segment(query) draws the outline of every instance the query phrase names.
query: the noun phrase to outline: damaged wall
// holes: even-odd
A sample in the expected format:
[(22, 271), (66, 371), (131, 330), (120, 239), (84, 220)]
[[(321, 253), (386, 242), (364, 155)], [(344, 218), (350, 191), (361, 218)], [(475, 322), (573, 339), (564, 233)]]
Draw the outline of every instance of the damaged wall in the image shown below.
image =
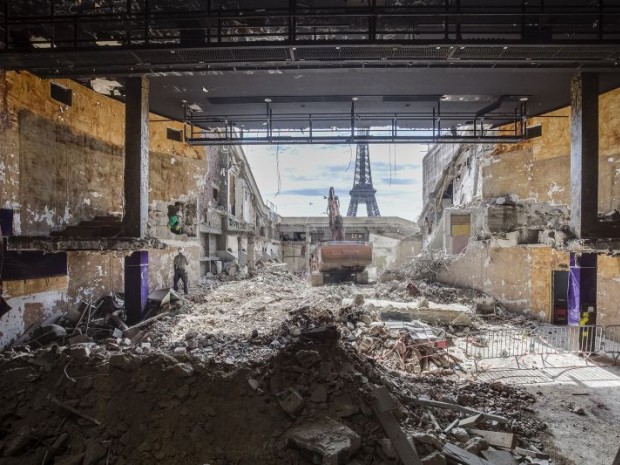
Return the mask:
[[(0, 207), (13, 210), (13, 234), (18, 235), (45, 235), (99, 215), (122, 214), (124, 147), (124, 104), (88, 89), (70, 80), (42, 80), (28, 73), (0, 72)], [(67, 275), (50, 278), (4, 282), (4, 295), (12, 309), (0, 318), (0, 347), (24, 332), (27, 326), (78, 305), (80, 300), (95, 300), (113, 290), (123, 291), (123, 253), (106, 253), (97, 251), (67, 252)], [(193, 224), (197, 221), (197, 201), (204, 193), (206, 166), (205, 148), (188, 145), (168, 138), (168, 129), (183, 131), (183, 124), (150, 113), (149, 120), (150, 142), (149, 201), (152, 206), (159, 203), (174, 204), (178, 199), (193, 206)], [(172, 262), (179, 241), (174, 236), (167, 251), (149, 250), (150, 289), (172, 285)], [(189, 271), (190, 283), (199, 280), (198, 241), (185, 238), (181, 242), (192, 261)], [(52, 82), (72, 92), (71, 106), (50, 98)]]
[(527, 247), (506, 248), (502, 247), (487, 247), (477, 241), (469, 245), (464, 254), (457, 256), (456, 260), (448, 265), (448, 269), (442, 272), (438, 277), (441, 282), (462, 287), (476, 289), (491, 295), (503, 303), (509, 310), (516, 311), (530, 310), (531, 294), (531, 286), (530, 279), (532, 263), (531, 252)]
[[(449, 215), (467, 213), (472, 215), (470, 242), (467, 248), (441, 277), (443, 281), (481, 290), (503, 302), (509, 309), (529, 311), (538, 318), (548, 321), (553, 320), (553, 270), (568, 270), (570, 232), (569, 221), (571, 196), (570, 177), (570, 108), (566, 107), (528, 121), (528, 126), (542, 125), (542, 136), (516, 144), (478, 145), (462, 145), (451, 149), (447, 146), (432, 148), (424, 162), (449, 161), (447, 166), (425, 169), (425, 206), (421, 221), (426, 233), (425, 244), (428, 249), (453, 253), (449, 235)], [(601, 214), (620, 207), (620, 88), (599, 96), (599, 209)], [(620, 323), (620, 309), (616, 303), (620, 297), (620, 286), (618, 258), (599, 254), (598, 289), (599, 324)], [(570, 249), (579, 252), (579, 244)]]
[[(122, 185), (124, 142), (124, 104), (90, 90), (70, 80), (43, 80), (27, 73), (0, 73), (0, 97), (3, 123), (0, 128), (3, 142), (1, 173), (4, 180), (0, 192), (1, 206), (15, 210), (16, 234), (31, 235), (42, 235), (99, 215), (122, 212)], [(197, 197), (204, 182), (205, 162), (204, 148), (191, 147), (184, 143), (168, 139), (167, 129), (183, 130), (183, 123), (165, 120), (157, 115), (151, 113), (149, 126), (150, 136), (150, 181), (149, 200), (172, 201), (183, 196)], [(66, 105), (51, 98), (50, 93), (51, 82), (72, 91), (72, 105)]]

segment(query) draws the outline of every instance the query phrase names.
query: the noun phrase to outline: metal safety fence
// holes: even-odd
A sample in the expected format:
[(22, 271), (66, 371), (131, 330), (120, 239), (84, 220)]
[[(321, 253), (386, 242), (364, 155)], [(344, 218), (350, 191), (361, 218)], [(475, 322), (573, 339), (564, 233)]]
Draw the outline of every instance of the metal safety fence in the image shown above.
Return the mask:
[(607, 355), (611, 357), (617, 362), (620, 358), (620, 325), (607, 325), (604, 330), (602, 344), (602, 351)]
[(616, 360), (620, 355), (620, 325), (604, 327), (596, 325), (586, 326), (541, 326), (534, 329), (519, 328), (491, 330), (468, 336), (466, 343), (466, 355), (476, 360), (514, 357), (518, 363), (520, 358), (531, 355), (540, 355), (543, 359), (550, 355), (576, 353), (595, 354), (606, 353), (612, 355)]

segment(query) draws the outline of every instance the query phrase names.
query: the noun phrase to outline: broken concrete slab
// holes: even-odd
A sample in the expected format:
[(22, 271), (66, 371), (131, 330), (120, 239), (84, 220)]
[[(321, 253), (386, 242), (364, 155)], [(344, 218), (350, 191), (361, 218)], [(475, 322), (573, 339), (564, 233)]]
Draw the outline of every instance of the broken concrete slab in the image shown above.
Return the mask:
[[(421, 299), (415, 302), (401, 302), (377, 299), (366, 299), (365, 303), (373, 305), (380, 313), (383, 320), (413, 321), (416, 320), (431, 324), (450, 324), (458, 326), (467, 326), (471, 324), (473, 316), (471, 308), (465, 305), (459, 304), (438, 304)], [(343, 305), (353, 305), (353, 299), (343, 299)]]
[(517, 439), (516, 435), (512, 433), (508, 433), (475, 429), (468, 429), (467, 431), (472, 435), (482, 437), (487, 441), (489, 445), (495, 446), (506, 449), (513, 449), (516, 447)]
[(435, 451), (430, 454), (426, 456), (421, 459), (421, 465), (446, 465), (447, 461), (445, 455), (439, 451)]
[(483, 457), (494, 465), (517, 465), (517, 462), (513, 455), (509, 451), (488, 449), (481, 452)]
[(416, 450), (408, 439), (406, 435), (393, 415), (392, 410), (396, 407), (396, 403), (385, 387), (376, 388), (373, 394), (375, 399), (373, 405), (373, 410), (397, 453), (404, 465), (420, 465), (421, 463)]
[(305, 422), (289, 431), (287, 435), (288, 441), (298, 447), (312, 452), (321, 456), (321, 465), (336, 465), (344, 463), (358, 450), (361, 444), (361, 439), (359, 435), (348, 427), (328, 417), (323, 417), (318, 419)]
[(442, 451), (447, 457), (465, 465), (492, 465), (492, 463), (465, 450), (455, 445), (450, 443), (446, 443)]
[(292, 416), (299, 414), (303, 408), (305, 404), (303, 397), (293, 388), (289, 388), (284, 391), (277, 394), (278, 402), (281, 408), (287, 413)]

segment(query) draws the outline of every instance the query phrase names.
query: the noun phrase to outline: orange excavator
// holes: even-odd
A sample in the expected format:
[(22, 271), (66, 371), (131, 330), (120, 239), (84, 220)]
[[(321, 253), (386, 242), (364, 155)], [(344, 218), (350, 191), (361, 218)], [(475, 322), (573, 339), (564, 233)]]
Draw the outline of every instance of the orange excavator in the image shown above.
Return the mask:
[(312, 263), (311, 281), (313, 286), (318, 286), (328, 282), (341, 282), (353, 279), (360, 284), (368, 283), (368, 273), (365, 268), (372, 263), (372, 244), (368, 242), (354, 241), (345, 241), (343, 218), (340, 213), (340, 205), (338, 196), (336, 196), (334, 188), (330, 187), (329, 192), (326, 198), (328, 202), (327, 213), (329, 217), (329, 225), (331, 232), (332, 240), (327, 242), (319, 242)]

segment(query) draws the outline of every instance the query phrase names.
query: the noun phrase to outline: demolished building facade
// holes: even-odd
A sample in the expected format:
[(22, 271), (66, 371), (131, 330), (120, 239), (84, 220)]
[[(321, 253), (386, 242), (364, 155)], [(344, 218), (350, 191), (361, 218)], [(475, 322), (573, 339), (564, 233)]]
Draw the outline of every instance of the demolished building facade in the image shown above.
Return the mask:
[[(183, 141), (184, 124), (153, 113), (149, 115), (149, 147), (148, 238), (127, 238), (122, 235), (125, 104), (70, 80), (43, 80), (28, 73), (2, 72), (0, 76), (0, 189), (2, 234), (7, 240), (8, 247), (3, 257), (2, 278), (3, 295), (11, 309), (0, 316), (0, 346), (5, 346), (33, 325), (113, 291), (125, 289), (129, 267), (134, 266), (148, 275), (148, 292), (171, 285), (174, 256), (178, 247), (183, 247), (190, 263), (188, 271), (190, 283), (196, 283), (210, 270), (231, 262), (240, 267), (251, 266), (265, 255), (278, 254), (279, 243), (272, 228), (278, 219), (262, 199), (240, 147), (192, 147)], [(172, 232), (170, 225), (172, 215), (178, 219), (180, 229)]]
[[(620, 313), (617, 304), (620, 294), (620, 260), (617, 241), (600, 239), (577, 240), (571, 227), (571, 151), (570, 108), (565, 107), (529, 120), (532, 135), (527, 141), (511, 145), (435, 145), (424, 158), (424, 208), (419, 221), (424, 237), (424, 248), (434, 254), (446, 254), (448, 264), (439, 275), (440, 281), (482, 291), (501, 301), (508, 309), (527, 312), (542, 320), (559, 324), (568, 324), (570, 298), (569, 278), (572, 269), (585, 268), (594, 270), (586, 289), (582, 289), (590, 306), (596, 307), (596, 324), (607, 325), (620, 323)], [(620, 92), (615, 90), (599, 96), (600, 131), (599, 138), (599, 218), (613, 222), (620, 204), (620, 177), (617, 127), (619, 118)], [(589, 260), (589, 264), (579, 265), (579, 260)]]

